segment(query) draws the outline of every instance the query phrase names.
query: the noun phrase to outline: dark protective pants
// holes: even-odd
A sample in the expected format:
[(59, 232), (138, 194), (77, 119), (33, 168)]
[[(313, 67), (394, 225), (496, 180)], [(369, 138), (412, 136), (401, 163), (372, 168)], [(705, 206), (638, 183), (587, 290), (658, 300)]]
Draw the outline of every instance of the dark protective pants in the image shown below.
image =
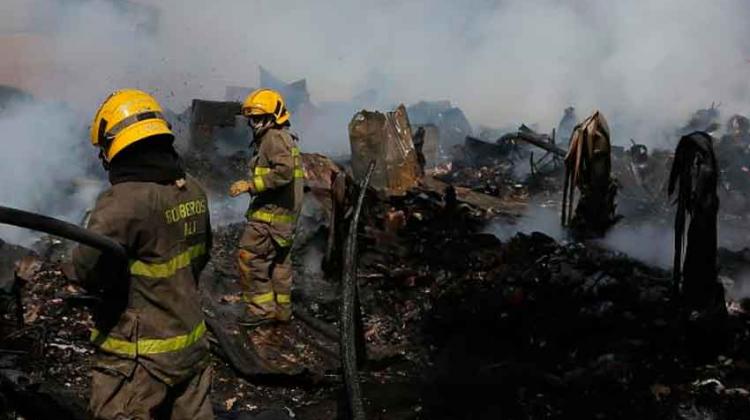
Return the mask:
[(129, 378), (116, 371), (95, 368), (92, 375), (91, 396), (89, 404), (89, 413), (92, 419), (111, 420), (131, 419), (136, 420), (212, 420), (214, 417), (209, 396), (211, 384), (212, 371), (209, 366), (183, 383), (170, 386), (160, 381), (148, 372), (142, 365), (138, 364)]
[(240, 241), (240, 249), (238, 253), (238, 264), (240, 271), (240, 278), (245, 300), (248, 304), (247, 310), (250, 315), (287, 321), (291, 316), (291, 289), (292, 285), (291, 238), (289, 229), (258, 221), (249, 221)]

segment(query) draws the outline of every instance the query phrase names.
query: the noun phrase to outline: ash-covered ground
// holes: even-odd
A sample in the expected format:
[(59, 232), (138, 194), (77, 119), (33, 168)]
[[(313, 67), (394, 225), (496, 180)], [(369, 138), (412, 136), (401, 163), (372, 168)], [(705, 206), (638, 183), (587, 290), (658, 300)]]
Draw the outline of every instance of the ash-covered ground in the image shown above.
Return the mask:
[[(478, 166), (459, 162), (423, 179), (419, 186), (399, 198), (368, 194), (359, 232), (358, 280), (367, 357), (360, 372), (369, 419), (497, 419), (595, 418), (742, 419), (750, 413), (750, 318), (745, 279), (750, 271), (750, 250), (742, 246), (748, 235), (741, 229), (747, 217), (722, 213), (720, 266), (729, 308), (728, 341), (718, 357), (700, 357), (686, 340), (680, 309), (672, 299), (669, 260), (654, 253), (670, 243), (671, 208), (666, 201), (655, 203), (624, 187), (618, 209), (626, 216), (610, 236), (598, 241), (574, 242), (559, 226), (560, 172), (555, 170), (520, 179), (503, 172), (503, 165)], [(318, 182), (334, 164), (322, 157), (307, 155), (304, 169), (313, 176), (295, 248), (295, 305), (305, 313), (286, 326), (264, 327), (246, 333), (232, 323), (241, 310), (234, 255), (243, 224), (239, 221), (243, 204), (225, 201), (222, 194), (231, 180), (245, 169), (241, 152), (218, 172), (216, 162), (201, 155), (186, 155), (189, 168), (212, 192), (216, 222), (212, 261), (201, 278), (206, 314), (253, 359), (254, 374), (239, 371), (215, 339), (213, 403), (219, 418), (273, 418), (330, 419), (342, 416), (343, 389), (336, 334), (339, 317), (339, 279), (326, 274), (321, 266), (328, 234), (327, 203), (320, 198)], [(71, 279), (67, 256), (73, 244), (45, 237), (30, 250), (3, 243), (0, 249), (4, 270), (3, 321), (0, 339), (0, 378), (4, 418), (43, 418), (54, 410), (60, 418), (82, 418), (90, 383), (89, 300)], [(16, 323), (19, 290), (25, 323)]]

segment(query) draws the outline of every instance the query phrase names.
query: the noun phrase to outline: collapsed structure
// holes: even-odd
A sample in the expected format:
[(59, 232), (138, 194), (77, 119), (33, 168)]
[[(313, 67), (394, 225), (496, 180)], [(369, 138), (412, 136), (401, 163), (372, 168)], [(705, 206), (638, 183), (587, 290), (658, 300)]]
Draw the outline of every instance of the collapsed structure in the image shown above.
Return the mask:
[[(747, 300), (733, 293), (730, 278), (738, 281), (750, 262), (745, 240), (716, 236), (716, 223), (737, 223), (736, 213), (715, 207), (714, 196), (738, 192), (738, 187), (717, 190), (716, 172), (730, 167), (712, 163), (703, 135), (694, 136), (674, 153), (634, 144), (628, 149), (612, 145), (606, 120), (596, 113), (574, 129), (570, 145), (557, 133), (541, 134), (524, 125), (490, 143), (475, 137), (459, 122), (446, 138), (444, 120), (424, 118), (407, 106), (388, 112), (356, 112), (349, 127), (351, 163), (302, 152), (301, 161), (305, 177), (305, 199), (293, 252), (298, 281), (292, 293), (297, 305), (290, 325), (261, 327), (248, 334), (234, 325), (242, 310), (234, 251), (244, 224), (227, 222), (216, 226), (211, 260), (202, 277), (202, 302), (211, 336), (215, 378), (213, 404), (221, 419), (270, 415), (306, 419), (335, 418), (361, 409), (367, 417), (440, 418), (660, 417), (689, 418), (704, 415), (736, 419), (747, 413)], [(72, 243), (45, 237), (31, 250), (0, 242), (3, 318), (0, 350), (0, 386), (3, 408), (33, 418), (83, 418), (81, 406), (89, 387), (89, 306), (96, 298), (82, 294), (72, 281), (66, 255)], [(600, 241), (572, 240), (552, 232), (516, 232), (536, 209), (548, 209), (556, 227), (564, 208), (572, 224), (604, 232), (645, 223), (672, 224), (674, 214), (665, 201), (669, 185), (690, 218), (682, 271), (686, 294), (707, 300), (692, 300), (694, 307), (728, 311), (722, 325), (726, 345), (712, 349), (706, 362), (694, 359), (689, 346), (682, 346), (684, 307), (674, 304), (672, 272), (628, 258)], [(223, 208), (226, 188), (244, 169), (248, 156), (244, 142), (224, 155), (218, 142), (246, 141), (237, 116), (237, 102), (195, 101), (184, 119), (191, 129), (180, 138), (187, 170), (208, 187), (213, 211)], [(582, 191), (574, 212), (563, 200), (564, 180)], [(347, 295), (359, 302), (341, 311), (341, 278), (348, 272)], [(341, 404), (341, 390), (354, 381), (346, 390), (363, 398), (360, 406)], [(375, 161), (369, 187), (359, 184)], [(359, 197), (363, 199), (359, 223), (353, 222)], [(489, 384), (468, 393), (458, 391), (476, 383)], [(352, 236), (359, 251), (355, 259), (344, 260), (351, 255)], [(624, 217), (614, 229), (615, 207)], [(718, 265), (689, 266), (717, 258)], [(745, 179), (734, 176), (726, 181), (738, 186)], [(728, 307), (718, 295), (727, 290)], [(691, 201), (696, 190), (705, 200)], [(621, 185), (615, 198), (613, 178)]]

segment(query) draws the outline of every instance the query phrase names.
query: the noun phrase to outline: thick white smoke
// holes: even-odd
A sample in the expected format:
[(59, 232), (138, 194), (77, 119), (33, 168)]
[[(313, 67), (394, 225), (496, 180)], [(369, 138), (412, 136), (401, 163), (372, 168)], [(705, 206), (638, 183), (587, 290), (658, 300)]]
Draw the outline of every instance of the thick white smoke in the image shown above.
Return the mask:
[(601, 242), (607, 248), (623, 253), (636, 260), (665, 269), (671, 269), (673, 264), (674, 248), (674, 234), (671, 227), (650, 222), (646, 222), (635, 226), (622, 223), (614, 226)]
[[(750, 7), (744, 0), (683, 0), (608, 2), (591, 0), (530, 2), (521, 0), (475, 1), (470, 5), (448, 0), (376, 1), (328, 0), (325, 4), (300, 0), (281, 2), (252, 1), (142, 0), (132, 2), (157, 10), (155, 21), (148, 20), (149, 12), (133, 12), (120, 1), (5, 0), (0, 17), (0, 27), (10, 27), (19, 17), (28, 16), (54, 39), (50, 64), (65, 74), (45, 82), (49, 89), (62, 88), (66, 97), (74, 97), (90, 106), (115, 87), (136, 86), (156, 91), (165, 102), (181, 111), (193, 97), (222, 98), (227, 85), (255, 86), (258, 82), (257, 65), (264, 65), (289, 80), (306, 76), (315, 101), (346, 100), (370, 87), (378, 90), (383, 103), (412, 102), (422, 99), (450, 99), (463, 108), (473, 123), (495, 126), (513, 125), (521, 121), (539, 122), (543, 128), (555, 126), (565, 106), (576, 105), (580, 117), (599, 107), (611, 121), (617, 143), (633, 137), (653, 145), (663, 131), (683, 122), (691, 111), (718, 101), (726, 113), (750, 109), (750, 36), (747, 24)], [(307, 139), (314, 148), (316, 139)], [(346, 127), (331, 127), (332, 132)]]
[[(514, 126), (521, 122), (538, 123), (541, 129), (555, 127), (565, 106), (574, 105), (580, 118), (598, 108), (609, 118), (615, 144), (633, 138), (648, 144), (657, 144), (694, 110), (718, 102), (725, 117), (734, 112), (750, 112), (750, 26), (750, 6), (745, 0), (682, 0), (607, 2), (592, 0), (478, 0), (469, 4), (447, 0), (331, 0), (324, 2), (293, 0), (282, 2), (225, 0), (3, 0), (0, 4), (0, 83), (22, 86), (40, 98), (62, 99), (75, 109), (75, 119), (46, 117), (46, 123), (85, 129), (100, 101), (113, 89), (132, 86), (153, 92), (165, 105), (180, 113), (194, 98), (223, 99), (226, 85), (258, 86), (258, 65), (263, 65), (287, 80), (306, 77), (314, 102), (345, 101), (368, 89), (378, 93), (362, 106), (381, 106), (435, 99), (449, 99), (462, 108), (474, 125)], [(34, 176), (10, 169), (3, 172), (3, 203), (21, 207), (34, 205), (18, 191), (36, 190), (30, 197), (73, 179), (66, 163), (77, 158), (68, 146), (58, 153), (42, 153), (27, 144), (39, 141), (35, 127), (26, 132), (3, 136), (4, 160), (12, 156), (16, 166), (36, 161)], [(303, 138), (303, 149), (338, 154), (348, 151), (345, 134), (352, 109), (343, 105), (339, 114), (325, 117), (330, 135), (319, 128)], [(35, 112), (5, 124), (39, 120)]]
[[(80, 124), (80, 116), (60, 103), (24, 103), (13, 104), (0, 113), (0, 133), (3, 149), (0, 155), (0, 177), (3, 181), (0, 190), (0, 204), (37, 212), (80, 224), (85, 216), (86, 209), (93, 205), (94, 199), (105, 183), (102, 170), (101, 182), (88, 178), (88, 174), (95, 173), (98, 162)], [(36, 236), (30, 231), (0, 225), (0, 237), (7, 241), (27, 245)]]
[(492, 234), (502, 241), (506, 241), (519, 233), (530, 234), (534, 232), (541, 232), (559, 241), (564, 240), (566, 235), (560, 223), (560, 219), (558, 211), (552, 208), (547, 208), (531, 204), (523, 215), (512, 223), (506, 221), (502, 221), (490, 224), (484, 232)]

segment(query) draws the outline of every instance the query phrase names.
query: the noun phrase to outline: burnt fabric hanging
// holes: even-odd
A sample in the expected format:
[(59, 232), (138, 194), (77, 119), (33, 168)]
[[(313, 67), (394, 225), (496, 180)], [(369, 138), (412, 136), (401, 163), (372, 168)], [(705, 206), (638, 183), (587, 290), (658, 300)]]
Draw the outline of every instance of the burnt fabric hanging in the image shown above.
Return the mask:
[[(671, 197), (676, 193), (675, 202), (677, 209), (675, 223), (675, 248), (673, 272), (674, 290), (677, 295), (681, 290), (684, 303), (692, 310), (717, 310), (726, 314), (723, 289), (717, 280), (717, 214), (719, 206), (717, 191), (718, 171), (711, 138), (706, 132), (694, 132), (681, 138), (676, 150), (673, 165), (670, 173), (668, 193)], [(687, 234), (684, 229), (689, 222)]]
[(717, 258), (717, 214), (719, 206), (717, 191), (718, 171), (711, 138), (706, 132), (694, 132), (681, 138), (676, 150), (668, 185), (669, 196), (676, 194), (675, 240), (673, 274), (673, 287), (675, 296), (683, 308), (688, 348), (694, 356), (709, 361), (725, 349), (727, 337), (726, 330), (727, 313), (723, 287), (718, 281)]
[[(615, 214), (615, 198), (617, 191), (617, 185), (611, 174), (611, 153), (609, 128), (606, 120), (600, 112), (596, 111), (582, 123), (576, 126), (571, 137), (569, 148), (565, 158), (565, 173), (563, 193), (562, 224), (573, 228), (575, 232), (587, 236), (602, 236), (606, 230), (619, 219)], [(574, 214), (572, 210), (576, 186), (581, 193)]]

